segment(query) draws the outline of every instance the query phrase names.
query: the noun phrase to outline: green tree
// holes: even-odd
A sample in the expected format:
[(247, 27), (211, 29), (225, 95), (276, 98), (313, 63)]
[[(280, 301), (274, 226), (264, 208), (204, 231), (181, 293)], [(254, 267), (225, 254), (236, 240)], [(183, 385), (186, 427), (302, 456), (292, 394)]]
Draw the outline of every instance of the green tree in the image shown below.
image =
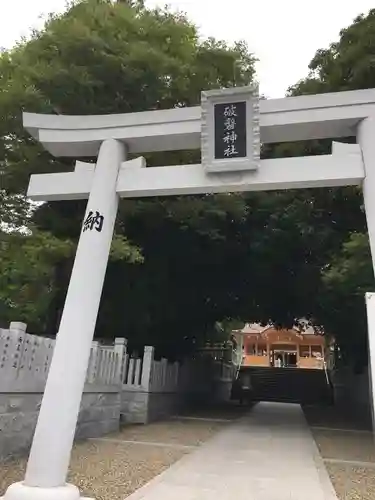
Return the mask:
[(34, 233), (8, 232), (1, 233), (0, 248), (0, 315), (2, 326), (6, 326), (10, 321), (26, 321), (32, 329), (41, 325), (40, 318), (45, 317), (46, 305), (50, 302), (55, 291), (53, 281), (55, 265), (63, 258), (70, 256), (72, 251), (72, 243), (68, 240), (61, 240), (48, 233), (35, 230)]
[[(334, 240), (327, 248), (328, 254), (325, 265), (321, 268), (321, 279), (311, 304), (311, 315), (315, 323), (321, 325), (335, 337), (347, 362), (362, 367), (367, 361), (366, 346), (367, 332), (364, 293), (374, 288), (374, 277), (369, 248), (367, 231), (364, 214), (361, 208), (363, 202), (361, 189), (356, 188), (326, 190), (323, 203), (335, 227), (327, 228)], [(351, 25), (341, 31), (339, 40), (328, 47), (317, 51), (309, 66), (309, 76), (289, 89), (289, 95), (299, 95), (353, 90), (375, 87), (375, 9), (371, 9), (367, 15), (363, 14), (357, 17)], [(285, 146), (295, 151), (302, 148), (318, 152), (327, 146), (327, 141), (313, 141), (308, 144)], [(346, 140), (355, 142), (355, 137)], [(341, 225), (336, 223), (341, 219)]]
[[(30, 173), (65, 171), (73, 169), (72, 160), (51, 158), (22, 128), (21, 111), (73, 114), (119, 113), (195, 105), (199, 103), (201, 89), (248, 84), (254, 75), (254, 59), (242, 41), (230, 47), (224, 42), (211, 39), (201, 42), (197, 30), (182, 14), (173, 14), (166, 9), (149, 10), (140, 2), (112, 2), (104, 0), (88, 0), (75, 3), (62, 15), (50, 17), (42, 31), (33, 33), (31, 39), (2, 54), (0, 60), (0, 105), (4, 118), (0, 125), (1, 189), (7, 204), (17, 195), (25, 204), (24, 196)], [(234, 279), (226, 265), (229, 258), (237, 265), (240, 240), (234, 242), (230, 253), (225, 247), (227, 229), (242, 224), (246, 211), (246, 204), (241, 196), (205, 196), (197, 197), (121, 202), (116, 233), (128, 247), (124, 259), (110, 262), (107, 275), (97, 330), (98, 335), (125, 335), (139, 342), (159, 343), (160, 350), (176, 350), (179, 343), (192, 345), (221, 315), (230, 310), (235, 298), (230, 296), (227, 285)], [(75, 243), (78, 238), (85, 202), (46, 203), (35, 210), (30, 220), (43, 235)], [(71, 256), (63, 256), (55, 266), (54, 291), (46, 321), (40, 320), (40, 327), (51, 333), (55, 332), (71, 269)], [(199, 161), (199, 152), (173, 152), (146, 156), (149, 165)], [(31, 224), (20, 207), (16, 207), (24, 225)], [(141, 248), (144, 262), (130, 257)], [(39, 309), (33, 317), (43, 317)]]
[(366, 292), (374, 290), (374, 282), (371, 255), (367, 233), (352, 233), (349, 238), (343, 245), (341, 251), (337, 253), (332, 261), (323, 272), (323, 289), (320, 298), (320, 314), (327, 331), (338, 332), (337, 336), (343, 358), (346, 363), (353, 364), (355, 369), (360, 370), (367, 362), (367, 323), (364, 297)]
[[(290, 325), (303, 315), (334, 335), (345, 353), (354, 353), (357, 361), (363, 359), (365, 332), (364, 303), (360, 296), (373, 279), (369, 257), (365, 247), (366, 230), (361, 191), (355, 188), (195, 196), (121, 201), (112, 256), (108, 269), (97, 327), (97, 336), (126, 335), (134, 347), (152, 343), (164, 355), (182, 356), (214, 334), (216, 324), (250, 320)], [(12, 260), (13, 274), (5, 273), (0, 301), (3, 317), (34, 322), (37, 328), (51, 334), (56, 331), (70, 273), (75, 244), (79, 235), (85, 202), (72, 201), (44, 204), (31, 214), (24, 196), (30, 173), (72, 170), (72, 160), (53, 158), (23, 131), (20, 110), (71, 114), (118, 113), (197, 105), (202, 89), (248, 84), (254, 76), (254, 59), (243, 42), (232, 46), (213, 39), (200, 41), (196, 28), (183, 16), (164, 9), (148, 10), (142, 2), (89, 0), (75, 3), (62, 15), (50, 17), (45, 28), (0, 57), (0, 105), (4, 118), (0, 123), (0, 219), (12, 227), (32, 227), (32, 235), (0, 233), (6, 244), (0, 247), (0, 274)], [(318, 51), (311, 64), (309, 76), (289, 90), (294, 95), (373, 87), (372, 66), (374, 15), (372, 11), (341, 32), (340, 40), (326, 51)], [(329, 140), (264, 146), (263, 158), (329, 153)], [(148, 166), (199, 162), (199, 153), (194, 151), (147, 154)], [(27, 270), (25, 254), (18, 250), (28, 244), (35, 271)], [(42, 266), (37, 259), (39, 249), (46, 258)], [(29, 310), (27, 306), (30, 296), (36, 305)], [(31, 291), (20, 294), (25, 283)], [(358, 265), (362, 258), (365, 266), (359, 272)], [(10, 283), (19, 285), (6, 291)], [(52, 289), (47, 295), (43, 290), (48, 286)]]
[(351, 25), (341, 30), (339, 40), (333, 43), (326, 49), (318, 50), (309, 65), (310, 74), (307, 78), (299, 82), (289, 90), (290, 95), (312, 94), (326, 92), (333, 92), (372, 88), (375, 83), (375, 61), (374, 57), (375, 51), (375, 9), (371, 9), (367, 14), (358, 15)]
[[(37, 332), (48, 330), (48, 311), (51, 306), (59, 302), (60, 296), (56, 281), (63, 271), (70, 270), (72, 265), (76, 247), (75, 243), (70, 239), (58, 238), (46, 231), (41, 231), (33, 226), (20, 231), (0, 231), (0, 311), (1, 325), (6, 326), (11, 320), (24, 321), (29, 324), (30, 328)], [(114, 262), (123, 260), (134, 263), (142, 261), (142, 255), (136, 247), (130, 246), (126, 238), (116, 235), (112, 243), (110, 259)], [(60, 316), (62, 303), (59, 303), (56, 313)], [(61, 298), (65, 299), (65, 289)]]

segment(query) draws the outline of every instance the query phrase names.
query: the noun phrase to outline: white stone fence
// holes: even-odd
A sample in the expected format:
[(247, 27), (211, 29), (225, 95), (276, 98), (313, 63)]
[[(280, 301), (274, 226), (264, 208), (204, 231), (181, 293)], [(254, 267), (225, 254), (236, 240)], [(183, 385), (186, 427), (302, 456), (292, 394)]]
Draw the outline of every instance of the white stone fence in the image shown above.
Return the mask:
[(126, 351), (124, 358), (122, 372), (123, 389), (130, 390), (137, 390), (141, 389), (153, 392), (173, 392), (177, 390), (179, 383), (179, 363), (169, 363), (167, 359), (163, 358), (159, 361), (154, 360), (154, 347), (146, 346), (142, 357), (131, 357)]
[[(11, 322), (9, 329), (0, 329), (0, 460), (28, 451), (33, 436), (56, 340), (27, 333), (25, 323)], [(121, 386), (123, 361), (125, 357), (126, 343), (125, 339), (116, 339), (113, 346), (101, 346), (97, 341), (93, 342), (87, 375), (76, 431), (76, 436), (80, 438), (100, 436), (119, 429), (121, 410)], [(69, 370), (69, 359), (66, 359), (66, 370)]]
[(215, 360), (211, 358), (204, 358), (190, 359), (181, 364), (177, 362), (172, 363), (164, 358), (158, 361), (154, 359), (154, 347), (146, 346), (142, 357), (138, 357), (134, 359), (125, 356), (123, 381), (121, 396), (121, 416), (123, 421), (134, 423), (145, 423), (176, 414), (184, 407), (196, 403), (205, 403), (216, 400), (222, 401), (230, 399), (230, 391), (236, 369), (234, 364)]
[[(20, 389), (24, 386), (40, 386), (45, 384), (49, 369), (56, 340), (26, 333), (26, 324), (18, 322), (11, 322), (9, 329), (0, 329), (0, 391), (5, 393), (7, 387)], [(125, 339), (117, 338), (113, 346), (100, 346), (97, 340), (93, 342), (87, 374), (87, 384), (93, 384), (103, 386), (120, 385), (122, 367), (126, 346)], [(69, 369), (69, 360), (67, 360), (67, 369)]]
[[(207, 401), (213, 398), (228, 399), (235, 369), (233, 364), (222, 359), (218, 360), (199, 356), (182, 364), (175, 362), (171, 363), (166, 359), (154, 360), (154, 347), (146, 346), (142, 355), (130, 355), (127, 351), (127, 341), (123, 338), (116, 338), (113, 345), (102, 345), (97, 341), (93, 341), (87, 374), (83, 403), (88, 394), (96, 393), (104, 395), (110, 393), (118, 395), (121, 417), (123, 421), (143, 423), (176, 413), (183, 404), (192, 399)], [(26, 324), (19, 322), (12, 322), (8, 329), (0, 329), (0, 395), (11, 397), (11, 393), (43, 393), (56, 340), (26, 333)], [(69, 359), (65, 368), (69, 371)]]

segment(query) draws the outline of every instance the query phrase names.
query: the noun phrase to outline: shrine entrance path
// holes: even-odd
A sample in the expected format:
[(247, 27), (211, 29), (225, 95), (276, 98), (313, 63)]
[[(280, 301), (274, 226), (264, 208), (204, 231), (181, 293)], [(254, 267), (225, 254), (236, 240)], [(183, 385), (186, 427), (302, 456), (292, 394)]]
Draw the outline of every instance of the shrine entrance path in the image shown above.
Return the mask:
[(337, 500), (336, 495), (300, 406), (296, 405), (272, 403), (260, 403), (245, 416), (225, 428), (214, 437), (192, 453), (186, 455), (164, 472), (133, 494), (129, 496), (127, 500), (210, 500), (299, 500)]

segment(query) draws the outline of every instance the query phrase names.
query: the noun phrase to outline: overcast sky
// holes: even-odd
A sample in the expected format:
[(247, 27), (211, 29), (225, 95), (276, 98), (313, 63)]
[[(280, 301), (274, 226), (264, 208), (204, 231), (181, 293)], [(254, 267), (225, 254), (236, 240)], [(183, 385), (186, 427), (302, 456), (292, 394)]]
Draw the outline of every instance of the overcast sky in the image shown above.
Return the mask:
[[(261, 90), (267, 97), (282, 97), (288, 87), (306, 75), (308, 64), (317, 49), (325, 47), (338, 38), (340, 29), (349, 25), (358, 14), (367, 13), (370, 8), (375, 8), (375, 0), (317, 0), (307, 3), (300, 0), (221, 0), (169, 0), (169, 5), (187, 12), (190, 18), (198, 25), (203, 36), (212, 36), (229, 41), (245, 39), (250, 49), (260, 60), (257, 67)], [(27, 34), (30, 28), (41, 26), (41, 15), (52, 11), (57, 12), (64, 10), (66, 0), (0, 0), (0, 46), (9, 48), (22, 36)], [(166, 0), (145, 0), (149, 6), (164, 5)]]

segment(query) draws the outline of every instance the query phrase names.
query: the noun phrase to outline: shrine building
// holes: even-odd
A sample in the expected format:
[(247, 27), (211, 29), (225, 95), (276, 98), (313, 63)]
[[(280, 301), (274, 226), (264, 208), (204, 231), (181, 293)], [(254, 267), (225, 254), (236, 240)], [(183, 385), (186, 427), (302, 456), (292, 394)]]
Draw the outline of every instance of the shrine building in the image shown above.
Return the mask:
[(262, 326), (258, 324), (247, 323), (241, 330), (234, 330), (232, 333), (236, 341), (237, 345), (243, 351), (242, 362), (242, 366), (300, 368), (323, 369), (327, 351), (326, 346), (325, 337), (321, 335), (317, 335), (312, 328), (308, 328), (304, 331), (300, 331), (296, 328), (286, 329), (277, 329), (272, 326)]

